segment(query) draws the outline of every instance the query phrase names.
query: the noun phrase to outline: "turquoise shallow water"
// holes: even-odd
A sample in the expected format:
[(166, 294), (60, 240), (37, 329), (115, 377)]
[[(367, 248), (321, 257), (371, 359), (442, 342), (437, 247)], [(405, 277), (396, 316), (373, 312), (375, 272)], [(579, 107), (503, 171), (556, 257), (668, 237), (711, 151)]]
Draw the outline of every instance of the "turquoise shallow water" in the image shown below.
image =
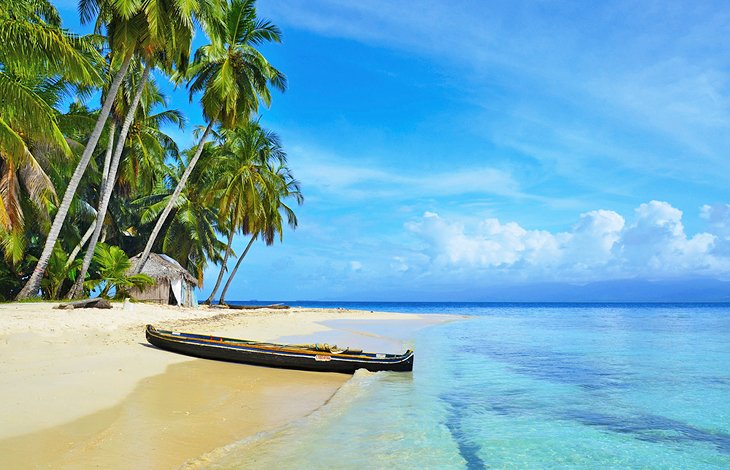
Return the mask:
[(279, 431), (229, 446), (207, 457), (204, 464), (213, 468), (628, 468), (730, 468), (730, 305), (661, 305), (359, 304), (359, 309), (468, 314), (471, 318), (419, 330), (413, 338), (417, 352), (414, 373), (357, 374), (329, 403), (314, 414)]

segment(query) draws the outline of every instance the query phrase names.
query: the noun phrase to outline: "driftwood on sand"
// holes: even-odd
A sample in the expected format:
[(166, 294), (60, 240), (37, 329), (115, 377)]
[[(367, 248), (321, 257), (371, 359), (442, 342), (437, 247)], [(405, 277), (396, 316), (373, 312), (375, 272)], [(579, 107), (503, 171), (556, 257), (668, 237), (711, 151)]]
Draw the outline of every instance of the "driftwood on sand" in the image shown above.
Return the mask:
[(60, 304), (54, 308), (59, 309), (67, 309), (88, 308), (112, 309), (111, 303), (107, 299), (99, 298), (94, 298), (92, 299), (87, 299), (61, 304)]

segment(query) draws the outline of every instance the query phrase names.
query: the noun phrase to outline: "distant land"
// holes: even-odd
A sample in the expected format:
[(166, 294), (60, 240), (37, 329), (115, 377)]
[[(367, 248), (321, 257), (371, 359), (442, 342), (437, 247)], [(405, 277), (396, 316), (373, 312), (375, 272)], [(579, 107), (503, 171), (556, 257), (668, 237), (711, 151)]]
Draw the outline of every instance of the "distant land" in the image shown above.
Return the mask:
[(691, 279), (689, 280), (662, 280), (658, 281), (640, 280), (617, 280), (596, 282), (580, 285), (561, 283), (546, 283), (527, 285), (501, 287), (481, 292), (479, 298), (484, 301), (565, 302), (730, 302), (730, 282), (704, 279)]
[(475, 289), (456, 289), (450, 288), (448, 294), (437, 289), (417, 293), (409, 292), (394, 292), (390, 295), (379, 295), (367, 300), (367, 294), (363, 293), (356, 299), (339, 298), (300, 300), (298, 302), (312, 301), (331, 302), (469, 302), (660, 302), (730, 302), (730, 281), (694, 278), (696, 279), (652, 280), (615, 280), (578, 284), (552, 282), (511, 285), (497, 285)]

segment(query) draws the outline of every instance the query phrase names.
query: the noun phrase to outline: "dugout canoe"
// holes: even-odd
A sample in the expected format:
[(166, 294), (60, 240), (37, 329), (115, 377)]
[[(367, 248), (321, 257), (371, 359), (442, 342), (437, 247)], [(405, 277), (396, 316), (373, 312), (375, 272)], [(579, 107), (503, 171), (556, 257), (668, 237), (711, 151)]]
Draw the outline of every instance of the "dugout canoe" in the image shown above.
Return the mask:
[(159, 330), (150, 324), (146, 326), (146, 337), (149, 343), (162, 349), (195, 357), (269, 367), (352, 374), (358, 369), (364, 369), (375, 372), (380, 371), (397, 371), (402, 372), (413, 371), (414, 352), (409, 350), (402, 354), (371, 353), (347, 349), (341, 350), (319, 345), (291, 345), (261, 342), (215, 336)]

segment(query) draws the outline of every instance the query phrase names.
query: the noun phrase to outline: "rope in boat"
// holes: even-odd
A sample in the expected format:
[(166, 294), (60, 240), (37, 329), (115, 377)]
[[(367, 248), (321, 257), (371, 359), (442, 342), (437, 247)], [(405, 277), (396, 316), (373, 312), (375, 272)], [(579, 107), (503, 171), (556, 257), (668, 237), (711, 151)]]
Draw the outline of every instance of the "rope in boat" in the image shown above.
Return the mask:
[(329, 352), (335, 354), (350, 353), (354, 354), (358, 354), (364, 352), (360, 349), (351, 349), (347, 347), (343, 348), (338, 348), (337, 345), (330, 345), (327, 343), (316, 343), (312, 344), (294, 344), (289, 346), (292, 346), (315, 351), (325, 352)]

